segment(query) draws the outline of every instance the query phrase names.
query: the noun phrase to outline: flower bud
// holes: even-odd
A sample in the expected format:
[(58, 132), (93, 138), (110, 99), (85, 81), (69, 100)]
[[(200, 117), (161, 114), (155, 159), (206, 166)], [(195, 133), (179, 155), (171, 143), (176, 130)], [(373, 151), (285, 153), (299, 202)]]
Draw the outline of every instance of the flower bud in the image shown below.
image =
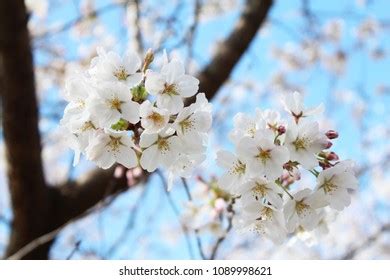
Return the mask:
[(328, 148), (332, 147), (333, 143), (330, 141), (326, 141), (328, 142), (324, 145), (324, 149), (330, 149)]
[(331, 167), (331, 164), (327, 162), (321, 162), (323, 161), (319, 162), (320, 168), (321, 166), (323, 170), (327, 169)]
[(280, 125), (277, 130), (279, 135), (281, 135), (285, 133), (286, 131), (286, 130), (285, 126), (281, 125)]
[(124, 175), (125, 169), (123, 166), (117, 166), (114, 171), (114, 178), (118, 178), (117, 179), (122, 177)]
[(338, 138), (339, 135), (337, 134), (339, 133), (333, 130), (328, 130), (330, 131), (327, 131), (325, 135), (329, 138), (327, 139), (334, 139)]
[(339, 158), (337, 154), (333, 152), (331, 152), (327, 155), (326, 159), (330, 161), (339, 160)]
[(143, 72), (145, 73), (149, 66), (153, 61), (154, 59), (154, 55), (152, 49), (148, 49), (148, 50), (145, 55), (144, 62), (142, 69), (142, 73)]

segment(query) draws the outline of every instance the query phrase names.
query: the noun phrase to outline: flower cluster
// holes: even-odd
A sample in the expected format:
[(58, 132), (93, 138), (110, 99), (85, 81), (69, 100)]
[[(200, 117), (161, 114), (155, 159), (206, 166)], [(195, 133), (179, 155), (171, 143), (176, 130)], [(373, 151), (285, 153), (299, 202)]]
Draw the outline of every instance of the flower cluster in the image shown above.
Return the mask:
[[(290, 117), (285, 121), (278, 112), (269, 110), (263, 111), (258, 109), (254, 117), (241, 113), (237, 114), (234, 119), (234, 128), (230, 135), (230, 139), (235, 145), (235, 153), (222, 150), (217, 153), (217, 164), (227, 171), (219, 179), (218, 183), (221, 188), (237, 198), (238, 214), (235, 221), (235, 225), (243, 230), (249, 230), (257, 232), (277, 243), (283, 242), (287, 234), (301, 231), (311, 231), (321, 223), (325, 209), (329, 207), (340, 211), (350, 204), (350, 198), (349, 191), (357, 188), (358, 183), (353, 170), (353, 163), (349, 161), (340, 161), (336, 153), (327, 150), (332, 146), (331, 140), (338, 137), (338, 133), (332, 130), (325, 133), (320, 131), (318, 122), (310, 120), (310, 116), (317, 114), (323, 110), (322, 106), (308, 109), (304, 107), (302, 94), (295, 92), (286, 96), (283, 101), (284, 106)], [(307, 188), (303, 186), (297, 186), (301, 178), (301, 170), (306, 170), (315, 176), (316, 184), (315, 188)]]
[(224, 221), (231, 216), (229, 209), (230, 195), (219, 188), (217, 182), (214, 178), (208, 182), (205, 181), (201, 178), (199, 178), (192, 194), (192, 199), (184, 203), (184, 210), (181, 216), (182, 224), (188, 229), (196, 231), (199, 233), (204, 234), (210, 233), (214, 236), (218, 238), (222, 237), (226, 235), (226, 229), (224, 229)]
[(175, 59), (169, 61), (165, 53), (163, 58), (164, 62), (160, 71), (155, 71), (148, 69), (154, 58), (153, 53), (149, 50), (142, 61), (136, 53), (129, 51), (122, 57), (116, 53), (98, 50), (98, 56), (94, 58), (88, 71), (67, 81), (66, 90), (66, 98), (69, 103), (65, 109), (61, 123), (68, 135), (69, 145), (76, 151), (75, 163), (77, 163), (81, 153), (101, 168), (106, 169), (117, 163), (127, 168), (134, 168), (140, 165), (145, 170), (151, 172), (160, 167), (166, 168), (173, 179), (172, 175), (186, 177), (190, 175), (193, 168), (204, 160), (206, 149), (207, 134), (211, 126), (211, 106), (202, 92), (196, 96), (196, 102), (186, 107), (184, 105), (184, 99), (198, 94), (199, 81), (195, 78), (186, 74), (182, 62)]

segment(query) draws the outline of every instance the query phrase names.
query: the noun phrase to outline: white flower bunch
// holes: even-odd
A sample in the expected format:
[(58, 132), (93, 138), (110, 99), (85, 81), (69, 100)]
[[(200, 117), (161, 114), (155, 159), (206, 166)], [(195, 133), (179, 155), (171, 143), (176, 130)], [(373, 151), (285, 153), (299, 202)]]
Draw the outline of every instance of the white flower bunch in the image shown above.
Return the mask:
[[(310, 120), (310, 116), (317, 114), (323, 110), (322, 105), (316, 108), (306, 109), (303, 104), (303, 97), (298, 91), (286, 96), (282, 102), (291, 119), (285, 121), (278, 112), (269, 110), (263, 111), (258, 109), (254, 117), (241, 113), (237, 114), (234, 119), (234, 127), (229, 139), (235, 144), (235, 153), (222, 150), (217, 153), (217, 164), (227, 171), (218, 180), (219, 186), (236, 198), (236, 211), (235, 226), (244, 231), (250, 230), (261, 234), (277, 243), (282, 242), (288, 234), (300, 231), (311, 231), (320, 225), (325, 207), (341, 211), (351, 202), (349, 191), (357, 188), (358, 183), (353, 170), (353, 161), (340, 161), (336, 153), (327, 151), (332, 145), (331, 140), (338, 137), (337, 132), (331, 130), (326, 133), (320, 131), (318, 122)], [(316, 186), (311, 189), (304, 186), (297, 186), (301, 177), (301, 170), (306, 170), (316, 177)]]
[(76, 154), (74, 163), (77, 164), (81, 153), (101, 168), (106, 169), (117, 163), (129, 169), (139, 166), (151, 173), (158, 167), (167, 168), (171, 183), (174, 176), (188, 177), (194, 167), (202, 162), (205, 157), (207, 137), (211, 124), (211, 106), (202, 92), (196, 96), (196, 102), (184, 108), (184, 99), (193, 96), (198, 93), (199, 80), (185, 73), (184, 66), (181, 61), (175, 59), (169, 61), (165, 53), (163, 67), (158, 72), (148, 69), (154, 58), (153, 53), (148, 50), (143, 62), (135, 52), (128, 51), (123, 57), (111, 51), (98, 50), (98, 56), (92, 60), (90, 68), (84, 73), (67, 81), (66, 88), (66, 99), (70, 103), (66, 106), (61, 124), (68, 136), (69, 146), (74, 149)]
[(192, 195), (192, 200), (185, 202), (183, 211), (181, 217), (181, 221), (186, 228), (191, 230), (198, 231), (198, 233), (205, 234), (210, 233), (218, 238), (224, 236), (226, 233), (226, 229), (224, 229), (224, 222), (229, 215), (229, 207), (230, 195), (219, 188), (215, 179), (208, 182), (206, 182), (200, 177)]

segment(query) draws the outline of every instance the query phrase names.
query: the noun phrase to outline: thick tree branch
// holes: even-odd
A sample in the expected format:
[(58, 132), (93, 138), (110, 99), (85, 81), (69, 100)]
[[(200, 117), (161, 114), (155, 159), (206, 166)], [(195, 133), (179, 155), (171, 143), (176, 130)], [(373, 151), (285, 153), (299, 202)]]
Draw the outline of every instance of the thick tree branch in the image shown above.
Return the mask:
[[(267, 14), (268, 14), (273, 3), (273, 0), (247, 0), (245, 7), (241, 15), (229, 36), (224, 41), (219, 44), (219, 48), (212, 58), (210, 63), (198, 74), (198, 78), (200, 81), (200, 92), (205, 92), (208, 99), (212, 99), (220, 88), (223, 85), (230, 75), (233, 69), (247, 49), (255, 37), (261, 25), (266, 19)], [(188, 100), (187, 104), (194, 102), (195, 97)]]
[[(35, 94), (33, 64), (27, 25), (28, 18), (23, 0), (5, 0), (0, 2), (0, 89), (2, 101), (4, 138), (6, 148), (7, 168), (8, 179), (13, 209), (13, 221), (10, 242), (6, 254), (9, 254), (47, 231), (48, 195), (45, 185), (41, 156), (41, 146), (38, 125), (38, 117), (37, 102)], [(35, 257), (40, 258), (46, 257), (37, 251)]]

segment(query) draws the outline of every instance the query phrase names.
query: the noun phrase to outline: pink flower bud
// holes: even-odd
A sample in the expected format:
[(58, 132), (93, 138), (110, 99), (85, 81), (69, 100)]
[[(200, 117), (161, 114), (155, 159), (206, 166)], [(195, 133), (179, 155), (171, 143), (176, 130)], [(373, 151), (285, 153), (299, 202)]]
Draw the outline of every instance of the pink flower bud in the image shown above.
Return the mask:
[(330, 141), (326, 141), (328, 142), (324, 145), (324, 149), (330, 149), (328, 148), (332, 147), (333, 143)]
[(126, 172), (127, 184), (129, 187), (134, 185), (135, 184), (135, 180), (133, 172), (133, 170), (129, 170)]
[(122, 166), (117, 166), (114, 171), (114, 177), (118, 179), (122, 177), (124, 174), (125, 168)]
[(330, 130), (326, 132), (326, 137), (327, 135), (328, 139), (334, 139), (338, 138), (339, 135), (337, 134), (339, 133), (333, 130)]
[(320, 168), (321, 166), (323, 170), (327, 169), (331, 167), (331, 164), (330, 163), (320, 162), (319, 161)]
[(339, 158), (337, 154), (333, 152), (331, 152), (327, 155), (326, 159), (330, 161), (339, 160)]
[(285, 126), (281, 125), (278, 127), (278, 131), (279, 135), (281, 135), (285, 133), (286, 131), (286, 130)]

